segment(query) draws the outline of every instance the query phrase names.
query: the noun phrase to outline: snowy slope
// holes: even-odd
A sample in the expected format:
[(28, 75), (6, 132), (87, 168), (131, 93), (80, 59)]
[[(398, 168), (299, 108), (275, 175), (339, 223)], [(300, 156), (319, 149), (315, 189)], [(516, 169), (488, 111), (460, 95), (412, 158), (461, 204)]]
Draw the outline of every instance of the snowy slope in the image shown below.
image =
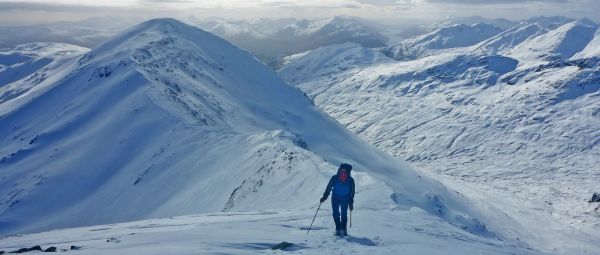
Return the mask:
[(532, 38), (539, 36), (547, 32), (547, 30), (540, 26), (536, 24), (528, 23), (522, 23), (504, 31), (497, 35), (485, 40), (477, 45), (477, 50), (483, 51), (483, 54), (489, 55), (500, 54), (504, 54), (511, 50), (516, 46), (520, 44), (526, 40)]
[[(598, 59), (594, 57), (576, 59), (577, 51), (594, 52), (592, 42), (584, 46), (582, 40), (595, 42), (593, 26), (580, 21), (570, 23), (545, 33), (533, 26), (522, 24), (478, 45), (440, 52), (417, 60), (394, 62), (384, 59), (369, 63), (360, 54), (354, 59), (337, 59), (338, 63), (327, 61), (331, 57), (324, 51), (344, 56), (344, 51), (358, 52), (362, 49), (343, 46), (331, 46), (298, 55), (278, 71), (282, 77), (305, 91), (315, 104), (352, 131), (376, 146), (421, 168), (446, 176), (446, 183), (476, 201), (493, 201), (497, 209), (511, 216), (536, 236), (529, 242), (536, 247), (564, 254), (585, 254), (579, 247), (597, 247), (588, 249), (587, 253), (598, 254), (597, 242), (600, 238), (600, 221), (593, 205), (586, 203), (592, 193), (596, 192), (600, 154), (600, 134), (597, 128), (600, 124), (600, 81)], [(544, 58), (513, 58), (512, 53), (519, 49), (528, 49), (534, 40), (544, 42), (543, 51), (562, 57), (551, 60)], [(299, 76), (296, 70), (321, 70), (313, 75), (308, 71)], [(366, 63), (357, 67), (354, 63)]]
[[(331, 211), (326, 203), (322, 206), (308, 235), (307, 231), (317, 208), (293, 210), (268, 210), (201, 214), (106, 225), (59, 230), (0, 239), (0, 251), (8, 252), (39, 245), (44, 249), (55, 247), (59, 250), (70, 250), (73, 245), (80, 249), (68, 251), (69, 254), (245, 254), (438, 254), (521, 254), (526, 255), (547, 254), (494, 239), (485, 238), (464, 231), (444, 222), (439, 218), (417, 208), (404, 209), (387, 198), (369, 195), (390, 191), (381, 190), (386, 185), (363, 178), (362, 174), (359, 178), (360, 197), (369, 196), (369, 206), (364, 204), (353, 212), (353, 221), (349, 237), (342, 239), (331, 236)], [(284, 241), (293, 244), (284, 250), (270, 250), (277, 244)]]
[(480, 24), (469, 25), (459, 24), (440, 28), (430, 33), (405, 40), (398, 44), (389, 47), (383, 50), (384, 54), (398, 60), (411, 60), (420, 58), (434, 54), (438, 51), (445, 49), (472, 46), (501, 32), (501, 29), (488, 24), (478, 23)]
[[(289, 63), (294, 63), (295, 68), (286, 69), (285, 78), (291, 82), (300, 81), (311, 76), (324, 76), (344, 70), (358, 68), (375, 63), (383, 62), (387, 61), (390, 62), (393, 60), (374, 49), (362, 47), (361, 45), (353, 43), (346, 43), (344, 44), (322, 47), (309, 52), (292, 55), (287, 57), (282, 60), (282, 65), (286, 65)], [(321, 56), (318, 58), (303, 58), (307, 54), (316, 55)], [(298, 61), (308, 61), (306, 62), (298, 63)]]
[(38, 95), (45, 92), (48, 86), (52, 84), (65, 75), (64, 70), (68, 70), (73, 65), (77, 58), (89, 50), (89, 49), (73, 45), (58, 43), (31, 43), (22, 45), (8, 50), (0, 51), (0, 102), (3, 106), (0, 110), (0, 116), (18, 107), (25, 102), (30, 101)]
[(0, 51), (0, 87), (24, 78), (43, 68), (47, 69), (51, 66), (55, 66), (64, 59), (80, 55), (88, 51), (89, 49), (73, 45), (58, 43), (29, 43), (10, 49)]
[[(171, 19), (158, 19), (142, 23), (89, 52), (60, 71), (49, 75), (48, 90), (33, 100), (10, 104), (14, 99), (1, 103), (0, 132), (0, 221), (2, 234), (28, 233), (59, 228), (111, 223), (188, 214), (248, 210), (313, 208), (328, 180), (341, 161), (354, 163), (356, 180), (363, 186), (356, 198), (356, 207), (375, 211), (365, 215), (389, 214), (391, 218), (399, 210), (418, 224), (427, 224), (420, 230), (397, 230), (407, 234), (423, 231), (433, 231), (431, 235), (449, 235), (453, 242), (462, 243), (463, 236), (496, 245), (490, 252), (501, 254), (528, 248), (528, 244), (518, 240), (530, 235), (507, 215), (497, 213), (492, 205), (483, 201), (473, 202), (423, 173), (407, 166), (401, 161), (366, 144), (320, 111), (297, 89), (285, 83), (248, 53), (211, 34)], [(3, 247), (12, 246), (12, 238), (1, 241)], [(394, 225), (378, 223), (393, 232)], [(303, 216), (299, 220), (305, 223), (310, 218)], [(473, 244), (473, 249), (478, 250), (481, 244)]]
[[(284, 88), (272, 92), (281, 96), (272, 99), (266, 92), (251, 97), (247, 90), (263, 90), (280, 83), (276, 78), (262, 78), (268, 71), (261, 66), (241, 69), (238, 65), (257, 66), (256, 62), (245, 53), (206, 33), (167, 20), (148, 22), (133, 29), (85, 55), (71, 71), (54, 83), (51, 90), (32, 102), (7, 109), (9, 101), (2, 104), (2, 162), (3, 166), (2, 205), (3, 232), (27, 231), (85, 224), (106, 223), (147, 217), (222, 210), (229, 199), (238, 198), (230, 193), (245, 180), (254, 176), (247, 169), (263, 170), (270, 174), (277, 165), (273, 158), (263, 159), (255, 155), (262, 153), (279, 155), (279, 161), (292, 161), (294, 155), (308, 153), (293, 146), (293, 135), (286, 132), (252, 127), (252, 122), (278, 126), (283, 120), (265, 117), (258, 113), (283, 114), (286, 107), (281, 107), (281, 112), (275, 113), (266, 110), (273, 101), (302, 102), (302, 96), (295, 100), (288, 99)], [(241, 98), (247, 98), (246, 104), (256, 100), (265, 102), (266, 106), (243, 105), (247, 112), (238, 109)], [(225, 164), (216, 156), (235, 156), (238, 160)], [(226, 69), (233, 68), (240, 76), (232, 76)], [(253, 160), (245, 162), (244, 155), (252, 155)], [(217, 169), (232, 169), (226, 175)], [(208, 44), (211, 53), (199, 46)], [(222, 89), (229, 84), (229, 90), (218, 93)], [(293, 200), (299, 204), (307, 201)], [(240, 98), (233, 101), (233, 94)]]
[(587, 45), (583, 50), (575, 54), (572, 58), (573, 59), (584, 59), (595, 58), (600, 57), (600, 29), (596, 29), (596, 33), (593, 36), (593, 38)]
[(597, 28), (596, 24), (583, 20), (577, 20), (563, 25), (558, 28), (547, 33), (536, 37), (531, 38), (513, 48), (507, 55), (522, 61), (533, 62), (536, 60), (546, 60), (567, 59), (584, 49), (593, 38)]

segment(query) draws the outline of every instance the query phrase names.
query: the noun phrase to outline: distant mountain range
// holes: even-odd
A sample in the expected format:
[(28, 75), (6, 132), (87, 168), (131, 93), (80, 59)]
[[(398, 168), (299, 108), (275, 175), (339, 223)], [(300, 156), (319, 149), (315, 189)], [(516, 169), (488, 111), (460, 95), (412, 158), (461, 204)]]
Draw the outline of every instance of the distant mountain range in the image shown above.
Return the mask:
[(283, 19), (279, 20), (260, 19), (252, 22), (248, 21), (229, 21), (213, 19), (200, 20), (189, 17), (186, 21), (203, 29), (218, 35), (242, 48), (252, 52), (271, 66), (277, 66), (280, 60), (285, 56), (328, 45), (349, 42), (358, 43), (369, 48), (386, 46), (386, 38), (367, 22), (358, 18), (343, 16), (337, 16), (332, 18), (312, 20)]

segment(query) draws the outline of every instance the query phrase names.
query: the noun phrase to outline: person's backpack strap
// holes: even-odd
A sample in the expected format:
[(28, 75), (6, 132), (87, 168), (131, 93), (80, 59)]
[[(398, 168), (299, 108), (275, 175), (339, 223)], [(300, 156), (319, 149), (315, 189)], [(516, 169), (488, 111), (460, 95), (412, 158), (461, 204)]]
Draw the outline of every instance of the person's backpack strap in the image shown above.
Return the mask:
[(323, 198), (326, 199), (329, 195), (331, 191), (334, 184), (335, 175), (333, 176), (332, 176), (329, 182), (323, 195)]
[(351, 186), (351, 202), (352, 204), (354, 200), (355, 190), (355, 183), (353, 178), (351, 177), (350, 176)]

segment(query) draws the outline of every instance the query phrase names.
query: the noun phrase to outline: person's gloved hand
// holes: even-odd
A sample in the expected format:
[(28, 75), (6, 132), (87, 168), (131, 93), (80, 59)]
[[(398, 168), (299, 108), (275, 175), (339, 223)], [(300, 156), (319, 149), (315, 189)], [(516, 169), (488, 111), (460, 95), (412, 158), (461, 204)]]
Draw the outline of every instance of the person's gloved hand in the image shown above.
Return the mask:
[(323, 197), (320, 199), (320, 203), (323, 203), (326, 199), (327, 198)]
[(353, 210), (353, 203), (350, 203), (349, 206), (349, 208), (352, 212)]

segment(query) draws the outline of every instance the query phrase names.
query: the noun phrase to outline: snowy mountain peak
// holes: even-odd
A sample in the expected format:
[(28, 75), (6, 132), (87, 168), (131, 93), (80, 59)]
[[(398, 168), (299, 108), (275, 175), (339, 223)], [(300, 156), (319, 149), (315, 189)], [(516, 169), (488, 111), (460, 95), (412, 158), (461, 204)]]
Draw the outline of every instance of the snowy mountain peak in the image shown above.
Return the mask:
[(471, 25), (459, 24), (440, 28), (430, 33), (405, 40), (398, 44), (384, 49), (384, 54), (398, 60), (412, 60), (424, 57), (435, 53), (441, 50), (453, 48), (471, 46), (500, 33), (503, 30), (492, 25), (481, 23)]
[[(125, 32), (46, 77), (46, 90), (27, 101), (20, 101), (0, 119), (0, 164), (2, 168), (0, 194), (0, 220), (3, 225), (0, 234), (48, 229), (199, 212), (210, 212), (243, 208), (250, 209), (292, 207), (307, 203), (306, 199), (289, 199), (294, 192), (252, 206), (255, 199), (265, 199), (267, 190), (284, 182), (299, 185), (307, 175), (319, 175), (320, 168), (302, 169), (305, 162), (326, 168), (323, 159), (304, 148), (306, 144), (300, 134), (306, 132), (308, 139), (313, 131), (300, 123), (333, 127), (338, 132), (343, 129), (327, 119), (314, 108), (302, 93), (281, 81), (273, 72), (246, 52), (211, 34), (172, 19), (159, 19), (143, 23)], [(318, 197), (320, 181), (305, 187), (312, 191), (312, 197)], [(308, 140), (311, 146), (318, 146), (318, 140)], [(11, 100), (1, 104), (0, 109), (7, 107)], [(24, 86), (33, 82), (22, 79)]]
[(544, 28), (551, 30), (555, 29), (567, 23), (569, 23), (575, 21), (575, 19), (561, 16), (540, 16), (536, 17), (533, 17), (525, 20), (524, 22), (531, 24), (536, 24)]
[[(194, 27), (170, 18), (163, 18), (161, 19), (155, 19), (144, 22), (130, 29), (116, 37), (104, 43), (89, 53), (88, 55), (101, 55), (109, 51), (113, 53), (117, 51), (125, 51), (143, 47), (150, 43), (158, 43), (155, 41), (166, 38), (171, 38), (173, 43), (176, 37), (178, 41), (182, 39), (188, 40), (194, 37), (193, 39), (198, 39), (201, 37), (207, 38), (214, 37), (208, 33)], [(163, 43), (168, 43), (167, 41), (163, 41)]]
[[(195, 213), (276, 208), (306, 208), (315, 204), (339, 162), (354, 162), (357, 178), (364, 178), (364, 185), (377, 185), (379, 194), (365, 195), (363, 202), (368, 203), (384, 200), (397, 205), (416, 207), (460, 229), (484, 237), (498, 236), (485, 225), (489, 216), (459, 194), (448, 191), (447, 187), (365, 143), (316, 108), (301, 91), (287, 84), (250, 54), (211, 34), (172, 19), (156, 19), (138, 25), (96, 48), (49, 77), (46, 91), (29, 101), (20, 103), (0, 119), (0, 181), (0, 221), (3, 225), (0, 234), (31, 232), (55, 228), (117, 222)], [(364, 53), (375, 57), (379, 54)]]
[(501, 54), (512, 49), (519, 44), (526, 40), (543, 34), (547, 32), (547, 30), (537, 24), (521, 23), (521, 24), (506, 30), (497, 35), (490, 38), (478, 44), (476, 49), (484, 52), (488, 54)]
[(573, 56), (572, 59), (577, 59), (596, 58), (600, 58), (600, 28), (597, 28), (593, 38), (584, 49)]
[(582, 25), (587, 26), (597, 27), (598, 25), (599, 24), (587, 18), (583, 18), (581, 19), (577, 19), (576, 21), (577, 23)]
[(491, 24), (492, 25), (503, 29), (507, 29), (514, 26), (518, 24), (518, 22), (502, 18), (496, 18), (492, 19), (479, 16), (461, 17), (457, 17), (451, 16), (446, 18), (442, 21), (437, 23), (434, 27), (445, 27), (458, 24), (462, 24), (471, 25), (481, 23)]
[(541, 61), (550, 61), (560, 59), (568, 59), (585, 48), (592, 40), (597, 29), (597, 25), (586, 20), (575, 20), (561, 26), (542, 35), (530, 38), (512, 49), (508, 54), (512, 57), (524, 61), (528, 61), (533, 63)]

